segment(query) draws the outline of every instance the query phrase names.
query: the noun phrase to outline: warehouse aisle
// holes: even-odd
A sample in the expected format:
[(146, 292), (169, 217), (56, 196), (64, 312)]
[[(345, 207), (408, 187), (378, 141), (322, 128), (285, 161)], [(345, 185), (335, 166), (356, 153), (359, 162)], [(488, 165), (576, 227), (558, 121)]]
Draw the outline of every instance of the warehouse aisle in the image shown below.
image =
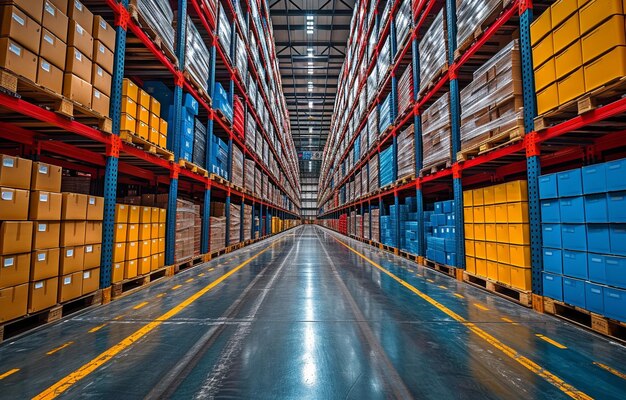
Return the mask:
[(321, 228), (304, 226), (212, 261), (112, 303), (81, 314), (0, 346), (0, 398), (54, 397), (57, 393), (69, 398), (81, 396), (128, 398), (312, 398), (568, 398), (624, 398), (626, 387), (623, 362), (626, 357), (625, 347), (549, 316), (540, 315), (452, 279)]

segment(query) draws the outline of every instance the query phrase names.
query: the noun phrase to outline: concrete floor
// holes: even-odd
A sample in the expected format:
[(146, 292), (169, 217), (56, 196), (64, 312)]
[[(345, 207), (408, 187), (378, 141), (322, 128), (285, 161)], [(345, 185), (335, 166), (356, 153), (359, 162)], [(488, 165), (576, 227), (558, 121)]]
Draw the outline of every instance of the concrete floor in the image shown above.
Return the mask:
[(110, 303), (42, 328), (0, 346), (0, 399), (82, 397), (124, 399), (147, 398), (239, 398), (254, 399), (499, 398), (626, 398), (626, 347), (555, 318), (539, 314), (415, 264), (317, 227), (304, 226), (222, 257)]

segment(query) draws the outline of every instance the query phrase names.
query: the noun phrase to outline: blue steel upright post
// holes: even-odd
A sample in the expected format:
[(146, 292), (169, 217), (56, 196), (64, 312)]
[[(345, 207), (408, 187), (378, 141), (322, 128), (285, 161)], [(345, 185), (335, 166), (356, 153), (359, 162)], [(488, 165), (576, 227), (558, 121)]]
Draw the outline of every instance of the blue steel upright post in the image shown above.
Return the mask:
[[(419, 94), (421, 82), (419, 48), (417, 37), (417, 32), (413, 32), (412, 43), (413, 97), (415, 105), (414, 114), (414, 134), (415, 168), (415, 175), (419, 176), (419, 173), (423, 167), (423, 148), (422, 131), (421, 110), (417, 109), (417, 105), (419, 98)], [(419, 178), (416, 178), (416, 201), (417, 223), (417, 255), (421, 257), (425, 257), (425, 230), (424, 211), (423, 192)], [(414, 30), (416, 29), (415, 19), (412, 17), (412, 25)]]
[[(391, 77), (391, 115), (390, 119), (394, 125), (392, 137), (392, 144), (393, 148), (392, 152), (393, 156), (392, 169), (392, 181), (396, 182), (398, 178), (398, 154), (397, 131), (395, 126), (398, 122), (396, 119), (398, 115), (397, 88), (397, 80), (395, 74), (395, 69), (393, 66), (397, 51), (397, 47), (395, 23), (394, 16), (390, 14), (390, 38), (391, 46), (390, 53)], [(396, 223), (395, 230), (396, 242), (394, 247), (399, 248), (400, 246), (400, 236), (401, 232), (400, 225), (400, 215), (398, 193), (394, 191), (395, 216)]]

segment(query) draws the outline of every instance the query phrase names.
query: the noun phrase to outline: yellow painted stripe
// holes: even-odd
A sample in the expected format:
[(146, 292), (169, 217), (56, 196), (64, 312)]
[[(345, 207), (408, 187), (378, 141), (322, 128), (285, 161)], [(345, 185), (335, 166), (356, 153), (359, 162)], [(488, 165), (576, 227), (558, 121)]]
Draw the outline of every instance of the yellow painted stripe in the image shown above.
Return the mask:
[(548, 337), (541, 334), (536, 334), (537, 337), (556, 347), (560, 349), (567, 349), (567, 347), (563, 345)]
[(448, 288), (442, 285), (437, 286), (442, 289), (446, 289)]
[(122, 319), (125, 315), (121, 315), (114, 317), (113, 320), (118, 320)]
[(188, 279), (184, 282), (186, 283), (190, 283), (194, 281), (194, 278), (189, 278), (191, 279)]
[(208, 271), (213, 271), (216, 269), (214, 268), (209, 268)]
[[(626, 374), (625, 374), (610, 367), (604, 364), (597, 362), (593, 362), (593, 364), (625, 380), (626, 380)], [(1, 380), (1, 376), (0, 378)]]
[(457, 293), (454, 293), (454, 296), (458, 298), (462, 299), (466, 298), (462, 295)]
[(0, 375), (0, 380), (2, 380), (6, 378), (11, 375), (15, 374), (17, 372), (21, 370), (17, 368), (13, 369), (12, 369)]
[(165, 293), (161, 293), (156, 296), (157, 298), (161, 298), (165, 296), (167, 294)]
[(177, 285), (173, 287), (172, 286), (172, 290), (176, 290), (182, 287), (182, 285), (178, 284), (180, 285)]
[(145, 302), (143, 302), (133, 307), (134, 310), (137, 310), (142, 308), (148, 304), (150, 304), (147, 301)]
[(199, 276), (197, 277), (202, 277), (206, 274), (203, 273), (201, 273), (197, 275)]
[(46, 353), (47, 355), (51, 355), (56, 353), (61, 350), (73, 344), (75, 342), (71, 341), (70, 341)]
[(268, 247), (243, 262), (225, 274), (221, 276), (171, 309), (167, 312), (139, 329), (112, 347), (102, 353), (78, 369), (63, 378), (33, 398), (34, 400), (51, 399), (55, 398), (67, 390), (75, 384), (108, 362), (119, 353), (125, 350), (159, 326), (164, 322), (172, 318), (218, 285), (275, 245), (281, 240), (278, 240)]
[(505, 322), (510, 323), (514, 325), (519, 325), (519, 324), (510, 319), (506, 317), (501, 317), (501, 321), (502, 320)]
[(484, 311), (488, 311), (490, 310), (486, 307), (478, 303), (474, 303), (474, 306)]
[(434, 283), (434, 280), (427, 278), (426, 280), (431, 283)]
[(467, 327), (472, 332), (500, 351), (532, 372), (541, 377), (573, 399), (593, 400), (590, 396), (564, 381), (533, 361), (522, 355), (512, 348), (501, 342), (494, 337), (448, 308), (401, 279), (367, 257), (335, 237), (335, 240), (356, 254), (412, 292), (453, 319)]
[(98, 331), (107, 325), (108, 324), (104, 324), (97, 326), (89, 330), (88, 333), (94, 333)]

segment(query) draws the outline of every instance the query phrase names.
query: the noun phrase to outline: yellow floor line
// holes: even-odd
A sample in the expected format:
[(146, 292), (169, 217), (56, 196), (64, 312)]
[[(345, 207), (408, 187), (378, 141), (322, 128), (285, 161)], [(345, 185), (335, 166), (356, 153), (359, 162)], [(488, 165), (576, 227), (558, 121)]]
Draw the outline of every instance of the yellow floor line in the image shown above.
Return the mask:
[(429, 278), (425, 279), (430, 283), (434, 283), (435, 281)]
[(161, 298), (165, 296), (167, 294), (165, 293), (161, 293), (156, 296), (157, 298)]
[(567, 349), (567, 347), (556, 341), (548, 337), (541, 334), (536, 334), (537, 337), (556, 347), (560, 349)]
[(70, 341), (46, 353), (48, 355), (52, 355), (65, 348), (73, 344), (75, 342), (71, 341)]
[(17, 368), (13, 369), (12, 369), (0, 375), (0, 380), (2, 380), (6, 378), (11, 375), (15, 374), (17, 372), (21, 370)]
[(199, 275), (198, 273), (198, 277), (202, 277), (206, 275), (204, 273), (200, 273)]
[(186, 283), (190, 283), (194, 281), (194, 278), (189, 278), (191, 279), (188, 279), (184, 282)]
[(142, 308), (148, 304), (150, 304), (147, 301), (145, 302), (143, 302), (133, 307), (134, 310), (137, 310)]
[(89, 330), (88, 333), (94, 333), (98, 331), (107, 325), (108, 324), (104, 324), (97, 326)]
[(176, 290), (182, 287), (182, 285), (178, 284), (180, 285), (177, 285), (171, 288), (172, 290)]
[(514, 349), (501, 342), (496, 338), (427, 295), (387, 270), (364, 255), (335, 237), (336, 241), (356, 254), (412, 292), (450, 317), (465, 326), (472, 332), (500, 351), (513, 360), (517, 362), (527, 369), (546, 380), (571, 398), (576, 399), (593, 400), (590, 396), (564, 381), (560, 378), (538, 364), (519, 353)]
[(442, 285), (437, 286), (442, 289), (448, 289), (448, 288)]
[(112, 319), (115, 320), (119, 320), (125, 316), (126, 315), (121, 315), (117, 316), (114, 318)]
[(505, 321), (503, 322), (511, 323), (513, 325), (519, 325), (519, 324), (510, 319), (506, 317), (501, 317), (501, 320)]
[(208, 271), (213, 271), (216, 269), (214, 268), (209, 268)]
[[(626, 380), (626, 374), (625, 374), (610, 367), (606, 365), (599, 362), (593, 362), (593, 364), (613, 374), (614, 375), (623, 379)], [(1, 380), (1, 376), (0, 378)]]
[(49, 399), (53, 399), (60, 395), (70, 388), (75, 384), (108, 362), (119, 353), (130, 347), (136, 342), (148, 334), (164, 322), (170, 319), (178, 314), (222, 282), (234, 274), (265, 252), (280, 242), (283, 239), (279, 239), (267, 247), (210, 283), (165, 313), (139, 329), (76, 370), (58, 381), (54, 384), (33, 398), (34, 400)]
[(454, 296), (458, 298), (462, 299), (466, 298), (462, 295), (457, 293), (454, 293)]
[(484, 311), (488, 311), (490, 310), (486, 307), (478, 303), (474, 303), (474, 306)]

